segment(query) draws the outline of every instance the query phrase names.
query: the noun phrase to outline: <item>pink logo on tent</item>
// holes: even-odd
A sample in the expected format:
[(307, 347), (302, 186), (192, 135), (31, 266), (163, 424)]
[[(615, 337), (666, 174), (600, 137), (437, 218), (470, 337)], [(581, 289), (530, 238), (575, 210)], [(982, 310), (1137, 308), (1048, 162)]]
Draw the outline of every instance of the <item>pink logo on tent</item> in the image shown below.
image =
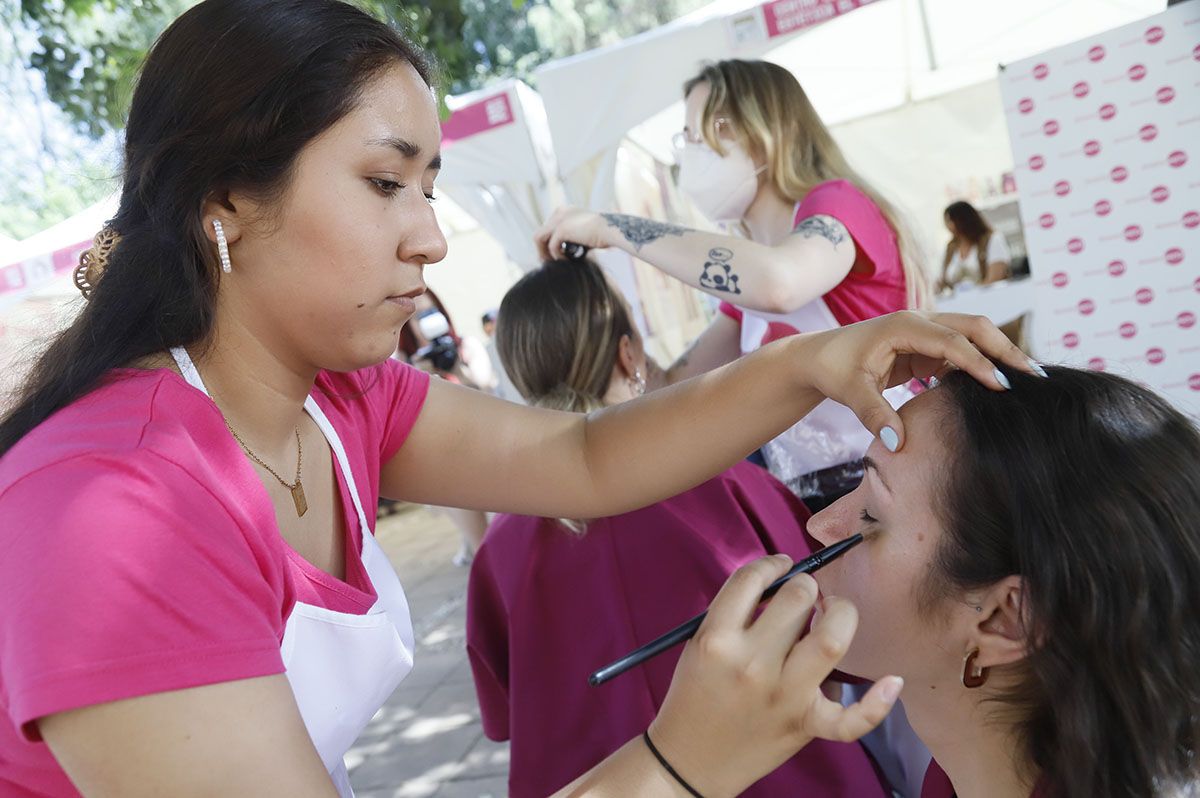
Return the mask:
[(1106, 366), (1104, 359), (1099, 357), (1094, 357), (1088, 360), (1087, 365), (1088, 368), (1095, 371), (1104, 371)]
[(1053, 227), (1055, 223), (1055, 218), (1053, 214), (1049, 213), (1040, 214), (1038, 221), (1040, 226), (1044, 229), (1049, 229)]
[(1187, 161), (1187, 156), (1185, 152), (1181, 150), (1177, 150), (1170, 153), (1167, 160), (1169, 165), (1174, 168), (1179, 168), (1185, 165)]
[(1165, 353), (1161, 348), (1153, 347), (1146, 352), (1146, 358), (1149, 363), (1153, 365), (1156, 365), (1162, 362), (1165, 358)]
[(1125, 322), (1118, 327), (1118, 332), (1121, 337), (1127, 339), (1134, 337), (1137, 333), (1137, 328), (1135, 324), (1131, 322)]
[(1062, 342), (1065, 347), (1070, 348), (1074, 348), (1078, 346), (1080, 339), (1077, 333), (1072, 332), (1068, 332), (1063, 335)]
[(1090, 90), (1089, 84), (1085, 81), (1080, 81), (1073, 85), (1072, 92), (1076, 98), (1081, 98), (1085, 97), (1089, 94)]
[(1200, 44), (1197, 44), (1192, 50), (1194, 60), (1200, 61)]
[(1200, 373), (1196, 373), (1189, 376), (1188, 383), (1190, 388), (1195, 391), (1200, 391)]
[(1084, 144), (1083, 151), (1088, 157), (1092, 157), (1100, 153), (1101, 149), (1100, 141), (1090, 140)]
[(1054, 188), (1054, 193), (1058, 196), (1065, 196), (1070, 193), (1071, 187), (1069, 182), (1065, 180), (1060, 180), (1055, 183)]
[(1150, 304), (1154, 298), (1154, 294), (1152, 290), (1146, 286), (1137, 290), (1135, 294), (1135, 299), (1138, 304), (1143, 305)]
[(1127, 74), (1128, 74), (1129, 79), (1136, 82), (1142, 80), (1145, 76), (1147, 72), (1146, 67), (1142, 64), (1134, 64), (1129, 69)]
[(1116, 116), (1116, 106), (1110, 103), (1106, 103), (1099, 108), (1099, 115), (1102, 120), (1109, 120)]
[(1195, 325), (1196, 321), (1196, 315), (1190, 311), (1183, 311), (1177, 315), (1176, 320), (1179, 327), (1185, 329), (1189, 329)]
[(1108, 215), (1112, 209), (1112, 205), (1110, 201), (1106, 200), (1098, 200), (1094, 206), (1094, 210), (1097, 215), (1103, 217)]
[(1018, 110), (1023, 114), (1028, 114), (1034, 110), (1034, 103), (1031, 98), (1025, 97), (1018, 102)]
[(1193, 284), (1194, 290), (1198, 293), (1200, 293), (1200, 277), (1197, 277)]
[(1032, 72), (1034, 79), (1041, 80), (1047, 77), (1049, 73), (1048, 65), (1044, 63), (1038, 63), (1033, 68)]
[(1084, 250), (1084, 242), (1081, 238), (1075, 237), (1077, 238), (1072, 238), (1068, 241), (1067, 246), (1068, 251), (1072, 254), (1077, 254)]
[(1172, 101), (1175, 96), (1175, 92), (1173, 88), (1169, 86), (1164, 86), (1157, 90), (1155, 95), (1159, 104), (1166, 104)]
[(1129, 173), (1127, 168), (1123, 166), (1116, 166), (1111, 170), (1110, 175), (1112, 180), (1119, 183), (1127, 179)]
[(1054, 136), (1059, 132), (1060, 126), (1057, 120), (1050, 119), (1046, 121), (1043, 126), (1044, 133), (1048, 136)]
[(1079, 302), (1077, 307), (1080, 314), (1086, 316), (1091, 315), (1095, 309), (1095, 302), (1090, 299), (1084, 299)]
[(1200, 212), (1194, 211), (1188, 211), (1183, 215), (1182, 222), (1183, 226), (1190, 229), (1200, 226)]
[(1065, 272), (1060, 271), (1054, 273), (1052, 276), (1051, 281), (1054, 287), (1059, 288), (1065, 287), (1069, 282), (1069, 275)]
[(1161, 203), (1167, 200), (1171, 194), (1169, 190), (1165, 185), (1160, 185), (1153, 188), (1150, 195), (1152, 200), (1156, 203)]
[(1139, 136), (1142, 141), (1149, 142), (1153, 140), (1157, 137), (1158, 131), (1157, 127), (1153, 124), (1146, 124), (1139, 131)]
[(1177, 265), (1184, 260), (1184, 253), (1182, 249), (1174, 247), (1167, 250), (1164, 257), (1168, 264), (1173, 265)]
[(1106, 52), (1104, 47), (1100, 45), (1096, 45), (1089, 48), (1087, 55), (1088, 59), (1093, 62), (1100, 62), (1105, 56)]
[(1039, 171), (1045, 166), (1045, 158), (1039, 155), (1035, 155), (1030, 157), (1028, 164), (1030, 169), (1034, 171)]
[(1124, 229), (1123, 233), (1125, 240), (1132, 242), (1140, 239), (1143, 233), (1142, 228), (1138, 225), (1129, 225)]
[(1126, 264), (1121, 260), (1114, 260), (1109, 263), (1107, 269), (1111, 277), (1118, 277), (1124, 274), (1126, 270)]
[(1156, 25), (1156, 26), (1149, 27), (1145, 33), (1145, 39), (1148, 44), (1156, 44), (1164, 38), (1164, 31), (1162, 27)]

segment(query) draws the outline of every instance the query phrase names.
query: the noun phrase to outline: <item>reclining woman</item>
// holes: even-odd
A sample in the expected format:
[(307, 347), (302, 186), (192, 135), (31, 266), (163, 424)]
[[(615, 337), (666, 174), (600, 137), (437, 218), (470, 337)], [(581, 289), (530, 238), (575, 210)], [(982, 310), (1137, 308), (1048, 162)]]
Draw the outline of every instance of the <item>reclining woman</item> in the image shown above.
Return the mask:
[[(569, 783), (644, 729), (662, 704), (680, 653), (677, 649), (598, 689), (587, 685), (589, 672), (701, 611), (733, 571), (750, 560), (781, 552), (797, 560), (812, 552), (803, 527), (810, 514), (801, 500), (763, 469), (744, 461), (690, 490), (635, 511), (585, 522), (503, 514), (492, 524), (472, 568), (468, 594), (468, 647), (486, 732), (493, 740), (511, 740), (509, 794), (514, 798), (541, 798)], [(496, 342), (506, 372), (529, 404), (582, 413), (629, 401), (645, 392), (646, 355), (623, 298), (595, 264), (558, 261), (528, 274), (504, 296)], [(886, 795), (861, 745), (817, 740), (743, 794), (753, 796), (841, 796), (857, 798)]]
[(1200, 619), (1200, 435), (1192, 422), (1154, 393), (1116, 375), (1049, 367), (1049, 380), (1008, 372), (1014, 389), (1001, 394), (980, 390), (966, 374), (956, 373), (900, 410), (912, 443), (896, 454), (874, 444), (867, 453), (867, 476), (857, 490), (811, 518), (807, 528), (824, 545), (860, 530), (871, 532), (863, 546), (816, 575), (823, 593), (853, 599), (863, 619), (841, 669), (868, 678), (887, 671), (905, 677), (904, 703), (910, 722), (935, 755), (922, 795), (1001, 798), (1136, 798), (1200, 795), (1200, 764), (1196, 757), (1200, 723)]

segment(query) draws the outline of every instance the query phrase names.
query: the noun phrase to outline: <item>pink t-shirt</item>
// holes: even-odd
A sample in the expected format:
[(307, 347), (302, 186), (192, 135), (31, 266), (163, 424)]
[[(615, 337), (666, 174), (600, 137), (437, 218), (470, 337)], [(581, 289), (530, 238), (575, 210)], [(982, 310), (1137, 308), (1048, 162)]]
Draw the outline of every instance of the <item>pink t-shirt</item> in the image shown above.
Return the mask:
[[(78, 795), (40, 738), (34, 720), (56, 712), (142, 695), (284, 672), (279, 646), (290, 610), (297, 600), (346, 613), (365, 613), (376, 599), (361, 560), (362, 529), (343, 475), (335, 463), (347, 532), (346, 580), (342, 582), (307, 563), (281, 538), (267, 492), (211, 400), (169, 369), (113, 371), (99, 387), (41, 423), (0, 460), (0, 795)], [(368, 521), (373, 527), (382, 465), (400, 448), (416, 420), (428, 388), (428, 375), (397, 361), (356, 372), (319, 374), (312, 394), (342, 441)]]
[[(797, 207), (793, 226), (806, 219), (818, 215), (827, 215), (836, 219), (846, 227), (855, 243), (857, 252), (855, 266), (845, 279), (822, 297), (833, 316), (843, 326), (907, 308), (906, 283), (896, 236), (883, 214), (871, 199), (849, 181), (839, 179), (822, 183), (810, 190)], [(721, 302), (720, 311), (740, 323), (742, 315), (737, 307), (727, 302)]]

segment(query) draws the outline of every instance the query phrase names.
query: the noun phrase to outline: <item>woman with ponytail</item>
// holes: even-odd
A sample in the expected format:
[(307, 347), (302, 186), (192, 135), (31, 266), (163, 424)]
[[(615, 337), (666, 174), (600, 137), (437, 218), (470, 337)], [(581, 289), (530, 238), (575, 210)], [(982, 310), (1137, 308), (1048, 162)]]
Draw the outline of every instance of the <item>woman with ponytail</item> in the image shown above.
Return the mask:
[[(611, 753), (651, 721), (665, 698), (680, 653), (674, 650), (642, 665), (638, 671), (598, 687), (587, 686), (587, 674), (702, 610), (735, 568), (766, 555), (782, 553), (798, 560), (812, 552), (804, 527), (809, 514), (803, 503), (762, 468), (743, 461), (692, 489), (632, 512), (585, 520), (503, 515), (494, 520), (473, 565), (468, 590), (467, 641), (485, 732), (493, 740), (511, 740), (510, 798), (537, 798), (553, 793)], [(629, 403), (645, 391), (646, 356), (624, 300), (595, 264), (557, 261), (526, 275), (505, 295), (499, 315), (497, 344), (504, 368), (529, 404), (580, 413)], [(812, 798), (882, 798), (886, 794), (860, 744), (816, 741), (741, 794), (754, 797), (803, 795)]]

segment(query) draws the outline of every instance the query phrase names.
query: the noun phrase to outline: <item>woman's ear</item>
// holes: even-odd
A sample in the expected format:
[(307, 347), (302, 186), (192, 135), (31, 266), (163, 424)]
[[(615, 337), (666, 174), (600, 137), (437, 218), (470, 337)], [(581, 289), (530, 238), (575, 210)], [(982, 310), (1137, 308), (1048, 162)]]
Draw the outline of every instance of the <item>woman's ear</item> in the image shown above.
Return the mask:
[(1034, 646), (1024, 622), (1023, 605), (1024, 601), (1023, 578), (1014, 575), (1001, 580), (986, 591), (975, 604), (979, 607), (979, 617), (975, 629), (975, 646), (980, 650), (975, 664), (979, 667), (993, 667), (1011, 664), (1023, 660)]
[(639, 369), (640, 349), (629, 334), (621, 335), (618, 345), (618, 365), (625, 378), (633, 378), (635, 371)]
[(228, 191), (212, 192), (205, 201), (202, 208), (202, 221), (206, 238), (215, 245), (216, 235), (212, 222), (219, 219), (228, 243), (233, 244), (242, 236), (246, 223), (246, 203), (235, 203), (234, 198)]

